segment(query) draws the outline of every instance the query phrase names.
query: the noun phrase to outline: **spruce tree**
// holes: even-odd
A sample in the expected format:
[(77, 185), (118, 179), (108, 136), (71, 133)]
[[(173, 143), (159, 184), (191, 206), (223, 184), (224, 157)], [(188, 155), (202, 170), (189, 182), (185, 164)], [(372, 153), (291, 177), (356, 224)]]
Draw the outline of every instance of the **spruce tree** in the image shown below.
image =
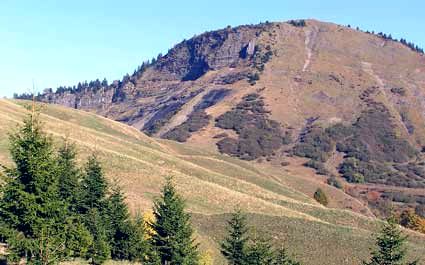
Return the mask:
[(376, 245), (378, 249), (371, 253), (372, 256), (370, 262), (363, 262), (364, 265), (414, 265), (418, 262), (407, 263), (403, 263), (406, 255), (406, 250), (404, 246), (408, 237), (403, 236), (402, 232), (399, 228), (397, 223), (394, 217), (390, 217), (386, 223), (382, 227), (380, 232), (376, 238)]
[[(135, 219), (131, 221), (131, 227), (130, 225), (131, 231), (129, 236), (129, 240), (128, 258), (130, 261), (143, 262), (147, 262), (152, 259), (152, 255), (150, 254), (151, 248), (147, 241), (145, 237), (146, 230), (145, 227), (145, 223), (141, 214), (137, 214)], [(155, 263), (158, 264), (160, 263)]]
[(228, 261), (230, 265), (239, 265), (246, 264), (247, 256), (247, 243), (249, 239), (247, 235), (248, 229), (246, 223), (246, 217), (239, 208), (237, 209), (228, 222), (228, 236), (224, 240), (221, 245), (221, 252)]
[(171, 178), (167, 178), (166, 183), (163, 188), (161, 197), (154, 202), (154, 213), (155, 221), (151, 224), (150, 224), (154, 232), (152, 236), (151, 241), (155, 251), (157, 251), (162, 264), (194, 265), (199, 263), (198, 246), (194, 243), (193, 234), (193, 230), (190, 223), (190, 218), (189, 214), (184, 212), (185, 206), (183, 199), (177, 194)]
[(93, 237), (93, 243), (91, 247), (88, 252), (87, 258), (89, 258), (91, 263), (96, 265), (101, 264), (110, 258), (111, 249), (107, 232), (107, 230), (104, 219), (104, 215), (101, 214), (97, 208), (94, 208), (89, 210), (89, 211), (86, 215), (86, 221), (92, 225), (88, 226), (90, 232)]
[(107, 201), (108, 201), (107, 219), (109, 219), (108, 226), (109, 224), (109, 230), (111, 246), (111, 258), (121, 260), (126, 259), (130, 259), (129, 251), (131, 247), (130, 243), (130, 239), (133, 233), (134, 233), (129, 213), (128, 208), (124, 201), (124, 196), (121, 190), (118, 186), (115, 186), (112, 192)]
[(107, 183), (102, 170), (100, 163), (95, 155), (93, 155), (88, 158), (85, 168), (81, 185), (81, 194), (79, 195), (78, 208), (77, 207), (78, 212), (82, 217), (84, 224), (90, 232), (93, 238), (93, 244), (89, 251), (89, 257), (93, 264), (101, 264), (111, 256), (110, 231), (108, 212), (108, 205), (106, 196), (107, 192)]
[(281, 247), (277, 252), (275, 255), (274, 262), (271, 264), (276, 265), (300, 265), (302, 264), (292, 259), (287, 255), (286, 250), (284, 247)]
[(52, 141), (48, 136), (43, 133), (37, 116), (34, 112), (25, 119), (23, 124), (16, 133), (10, 136), (11, 152), (15, 167), (6, 170), (6, 184), (1, 188), (0, 213), (0, 222), (4, 225), (1, 236), (8, 244), (10, 254), (8, 257), (16, 259), (25, 258), (29, 263), (50, 264), (59, 262), (65, 258), (65, 252), (63, 247), (65, 243), (65, 228), (68, 217), (67, 205), (60, 199), (58, 185), (59, 180), (57, 167)]
[(254, 237), (247, 250), (247, 257), (246, 264), (251, 265), (269, 265), (273, 263), (273, 249), (269, 239), (262, 237)]
[(85, 167), (85, 173), (82, 180), (80, 200), (79, 201), (79, 211), (82, 213), (86, 213), (90, 210), (96, 208), (102, 213), (106, 210), (106, 201), (105, 201), (107, 190), (107, 183), (104, 177), (102, 169), (100, 164), (96, 156), (92, 154), (89, 158), (87, 163)]
[(75, 145), (68, 143), (66, 140), (64, 144), (59, 150), (58, 161), (59, 191), (61, 198), (69, 203), (70, 207), (74, 208), (77, 202), (77, 196), (79, 192), (79, 177), (80, 173), (75, 161), (76, 157)]

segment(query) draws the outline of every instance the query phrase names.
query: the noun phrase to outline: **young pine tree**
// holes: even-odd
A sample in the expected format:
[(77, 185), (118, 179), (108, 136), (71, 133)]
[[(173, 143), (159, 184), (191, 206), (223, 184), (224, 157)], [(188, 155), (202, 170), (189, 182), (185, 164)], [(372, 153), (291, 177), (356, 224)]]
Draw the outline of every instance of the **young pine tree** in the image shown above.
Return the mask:
[(168, 178), (162, 190), (162, 196), (154, 204), (154, 213), (155, 221), (150, 225), (154, 231), (151, 240), (154, 249), (158, 254), (162, 264), (197, 265), (199, 260), (198, 247), (194, 242), (193, 235), (193, 230), (190, 223), (190, 215), (184, 212), (185, 204), (181, 197), (177, 193), (170, 177)]
[(239, 208), (237, 209), (228, 222), (228, 236), (224, 240), (221, 245), (221, 252), (227, 260), (230, 265), (241, 265), (246, 264), (247, 256), (247, 244), (249, 239), (247, 235), (248, 229), (246, 223), (246, 217)]
[(364, 265), (414, 265), (418, 262), (407, 263), (403, 263), (406, 255), (406, 250), (404, 246), (406, 242), (407, 237), (402, 235), (402, 233), (398, 226), (394, 217), (391, 217), (382, 227), (380, 232), (376, 238), (376, 245), (378, 249), (371, 253), (372, 256), (370, 262), (363, 262)]
[(15, 163), (15, 168), (6, 169), (6, 184), (1, 187), (0, 198), (0, 222), (4, 225), (1, 237), (7, 242), (10, 254), (8, 257), (17, 260), (24, 257), (29, 263), (48, 264), (57, 263), (65, 258), (65, 252), (63, 247), (65, 243), (65, 228), (68, 217), (67, 204), (60, 199), (58, 186), (59, 180), (56, 159), (51, 139), (43, 133), (37, 115), (33, 113), (25, 119), (22, 127), (14, 134), (10, 136), (12, 158)]

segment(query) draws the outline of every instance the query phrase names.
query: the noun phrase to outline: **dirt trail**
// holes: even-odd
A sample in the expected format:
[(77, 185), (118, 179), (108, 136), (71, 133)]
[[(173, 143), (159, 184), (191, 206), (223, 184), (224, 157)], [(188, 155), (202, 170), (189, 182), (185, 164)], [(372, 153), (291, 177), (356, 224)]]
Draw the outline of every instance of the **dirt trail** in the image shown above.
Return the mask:
[(302, 71), (305, 72), (309, 66), (311, 62), (311, 60), (315, 46), (318, 33), (318, 29), (315, 26), (311, 28), (307, 28), (305, 31), (305, 48), (307, 53), (307, 57), (304, 64)]
[(376, 81), (380, 87), (384, 87), (385, 85), (384, 81), (375, 73), (372, 67), (372, 64), (368, 62), (362, 62), (362, 67), (363, 71), (367, 73), (373, 77), (374, 77)]

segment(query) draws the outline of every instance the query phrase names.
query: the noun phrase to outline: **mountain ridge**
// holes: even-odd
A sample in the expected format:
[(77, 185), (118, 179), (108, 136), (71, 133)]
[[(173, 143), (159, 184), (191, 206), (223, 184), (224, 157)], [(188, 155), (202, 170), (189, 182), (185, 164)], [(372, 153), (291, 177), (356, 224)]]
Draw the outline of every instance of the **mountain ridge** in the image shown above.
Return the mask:
[[(326, 182), (333, 176), (355, 195), (370, 203), (370, 192), (379, 191), (381, 197), (393, 200), (396, 195), (382, 190), (378, 185), (386, 185), (386, 190), (395, 190), (407, 196), (413, 196), (414, 203), (402, 203), (401, 208), (424, 204), (425, 198), (416, 194), (417, 189), (424, 189), (425, 173), (422, 150), (425, 145), (425, 58), (420, 49), (404, 40), (395, 42), (391, 36), (382, 33), (374, 34), (347, 27), (315, 20), (296, 20), (288, 22), (248, 25), (207, 32), (178, 44), (165, 55), (159, 57), (153, 62), (142, 65), (134, 74), (106, 87), (99, 82), (90, 86), (82, 86), (74, 91), (47, 92), (37, 98), (42, 101), (90, 111), (130, 125), (150, 135), (185, 142), (247, 160), (270, 164), (285, 171), (284, 164), (296, 174), (301, 173), (300, 163), (313, 168), (320, 175), (312, 174), (311, 178)], [(307, 158), (299, 163), (295, 156)]]

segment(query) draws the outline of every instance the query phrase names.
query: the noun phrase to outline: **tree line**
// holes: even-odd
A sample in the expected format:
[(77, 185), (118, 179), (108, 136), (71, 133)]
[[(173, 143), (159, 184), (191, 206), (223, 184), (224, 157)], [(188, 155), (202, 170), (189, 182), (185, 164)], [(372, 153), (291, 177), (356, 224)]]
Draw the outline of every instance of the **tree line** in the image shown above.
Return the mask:
[[(398, 38), (393, 38), (391, 34), (387, 34), (382, 32), (375, 33), (375, 31), (368, 31), (370, 30), (363, 31), (358, 27), (356, 27), (356, 30), (359, 31), (366, 32), (364, 33), (375, 35), (382, 38), (382, 39), (387, 40), (398, 42), (409, 48), (413, 51), (417, 52), (420, 54), (424, 54), (424, 49), (420, 47), (412, 42), (408, 41), (404, 38), (396, 39)], [(350, 28), (351, 28), (351, 25), (350, 24), (346, 26)]]
[[(102, 81), (96, 78), (95, 80), (78, 82), (78, 85), (68, 86), (63, 85), (58, 87), (54, 90), (51, 88), (45, 88), (43, 92), (36, 95), (36, 99), (40, 99), (45, 95), (53, 93), (57, 94), (72, 93), (70, 94), (80, 93), (86, 91), (91, 91), (95, 92), (103, 88), (107, 88), (111, 87), (113, 88), (120, 89), (130, 82), (135, 85), (137, 80), (142, 76), (146, 69), (150, 67), (164, 56), (160, 53), (155, 57), (150, 60), (145, 61), (135, 69), (132, 75), (130, 75), (127, 73), (123, 76), (121, 80), (116, 80), (109, 84), (105, 77)], [(28, 100), (32, 99), (33, 95), (32, 93), (21, 93), (23, 94), (14, 93), (13, 96), (14, 99), (21, 99)]]
[[(87, 260), (92, 264), (101, 264), (109, 259), (129, 261), (155, 265), (203, 265), (208, 264), (202, 262), (200, 252), (183, 198), (177, 193), (171, 178), (167, 178), (160, 197), (154, 201), (153, 212), (153, 220), (145, 221), (141, 215), (132, 218), (125, 202), (125, 196), (117, 184), (111, 186), (105, 179), (103, 170), (96, 155), (89, 156), (82, 170), (76, 163), (77, 153), (74, 145), (65, 140), (59, 148), (55, 148), (52, 139), (42, 131), (42, 127), (36, 114), (31, 113), (15, 133), (10, 135), (10, 151), (14, 164), (13, 168), (2, 166), (0, 198), (0, 241), (6, 245), (7, 261), (11, 263), (25, 262), (29, 264), (57, 264), (63, 261), (79, 258)], [(236, 210), (228, 221), (227, 234), (220, 246), (221, 252), (230, 265), (297, 265), (302, 264), (288, 255), (285, 247), (276, 248), (274, 243), (267, 237), (252, 235), (252, 228), (247, 226), (246, 215), (240, 210)], [(406, 239), (402, 234), (396, 223), (391, 220), (384, 225), (376, 240), (377, 249), (371, 253), (371, 261), (363, 263), (370, 265), (401, 265), (407, 252), (404, 246)]]

